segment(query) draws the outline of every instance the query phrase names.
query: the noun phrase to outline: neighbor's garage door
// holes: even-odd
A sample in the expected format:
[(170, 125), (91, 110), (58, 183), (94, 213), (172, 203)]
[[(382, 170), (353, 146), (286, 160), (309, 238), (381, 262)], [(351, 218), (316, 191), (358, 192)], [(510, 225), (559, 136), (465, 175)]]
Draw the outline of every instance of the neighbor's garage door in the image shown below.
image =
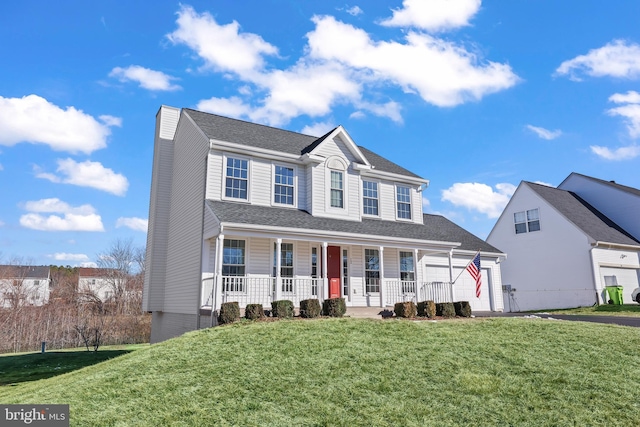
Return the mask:
[[(489, 288), (490, 284), (488, 277), (488, 269), (482, 269), (482, 281), (480, 298), (477, 298), (475, 292), (475, 281), (467, 271), (464, 271), (460, 268), (453, 268), (453, 275), (454, 280), (459, 277), (454, 285), (454, 301), (469, 301), (472, 311), (490, 311), (491, 309)], [(426, 265), (425, 277), (427, 282), (439, 281), (446, 282), (450, 280), (448, 267)]]
[(623, 287), (623, 303), (629, 304), (634, 302), (631, 297), (633, 290), (639, 287), (638, 270), (636, 269), (628, 268), (600, 267), (601, 283), (605, 286), (611, 284), (616, 284)]

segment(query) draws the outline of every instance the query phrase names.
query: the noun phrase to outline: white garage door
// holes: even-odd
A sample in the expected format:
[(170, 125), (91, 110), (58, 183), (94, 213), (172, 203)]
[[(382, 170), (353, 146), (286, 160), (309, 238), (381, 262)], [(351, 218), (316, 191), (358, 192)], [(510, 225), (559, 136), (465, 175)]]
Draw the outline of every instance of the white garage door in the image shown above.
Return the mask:
[(638, 271), (637, 269), (625, 268), (600, 267), (601, 282), (603, 286), (614, 285), (622, 286), (624, 288), (623, 293), (623, 303), (630, 304), (634, 302), (631, 297), (633, 290), (639, 287)]
[[(482, 269), (482, 276), (481, 293), (480, 298), (476, 297), (475, 288), (475, 281), (467, 271), (463, 272), (462, 268), (453, 268), (453, 278), (459, 277), (453, 287), (454, 301), (469, 301), (472, 311), (491, 311), (491, 306), (489, 288), (490, 284), (489, 280), (488, 269)], [(426, 265), (425, 276), (427, 282), (433, 282), (437, 281), (446, 282), (450, 280), (448, 267)]]

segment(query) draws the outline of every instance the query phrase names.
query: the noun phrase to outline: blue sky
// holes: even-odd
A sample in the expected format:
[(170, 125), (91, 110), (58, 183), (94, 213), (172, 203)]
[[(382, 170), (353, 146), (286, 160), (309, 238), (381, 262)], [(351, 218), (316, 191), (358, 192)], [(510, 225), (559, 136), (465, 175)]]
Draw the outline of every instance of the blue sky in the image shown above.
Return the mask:
[(15, 258), (35, 264), (83, 265), (94, 261), (117, 239), (132, 239), (135, 245), (145, 245), (155, 116), (160, 105), (187, 107), (318, 135), (341, 123), (356, 142), (431, 180), (423, 199), (425, 212), (440, 213), (484, 239), (521, 179), (557, 185), (573, 171), (640, 188), (640, 144), (640, 1), (533, 0), (488, 2), (477, 0), (369, 0), (365, 2), (271, 0), (166, 2), (76, 1), (49, 2), (24, 0), (0, 6), (0, 177), (0, 252), (4, 261)]

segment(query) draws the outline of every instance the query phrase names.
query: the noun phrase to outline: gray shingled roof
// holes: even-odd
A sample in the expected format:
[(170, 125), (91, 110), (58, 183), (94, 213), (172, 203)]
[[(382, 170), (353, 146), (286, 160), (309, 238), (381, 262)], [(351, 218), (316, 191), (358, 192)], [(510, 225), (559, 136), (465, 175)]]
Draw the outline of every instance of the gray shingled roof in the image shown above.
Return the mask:
[(329, 218), (315, 217), (303, 210), (261, 206), (239, 203), (207, 200), (208, 204), (220, 221), (224, 223), (248, 224), (279, 227), (291, 229), (303, 229), (352, 233), (373, 236), (381, 236), (443, 242), (457, 242), (463, 244), (455, 249), (471, 250), (479, 250), (500, 254), (499, 250), (464, 230), (445, 218), (437, 215), (424, 215), (425, 225), (420, 224), (378, 220), (365, 218), (362, 222), (350, 221)]
[(49, 274), (50, 266), (33, 266), (11, 265), (0, 265), (0, 277), (4, 276), (4, 278), (48, 278)]
[(628, 233), (607, 217), (577, 195), (572, 192), (542, 185), (529, 182), (525, 182), (528, 186), (586, 234), (597, 241), (629, 245), (640, 245), (640, 243)]
[[(326, 134), (320, 138), (258, 124), (189, 109), (182, 110), (191, 117), (195, 123), (205, 134), (210, 139), (219, 140), (229, 142), (296, 155), (301, 155), (313, 149), (332, 132)], [(382, 157), (363, 147), (358, 146), (369, 162), (378, 170), (386, 172), (420, 178), (421, 177)]]
[(620, 190), (640, 197), (640, 189), (619, 184), (614, 181), (608, 181), (593, 177), (578, 173), (574, 172), (572, 173), (594, 181)]

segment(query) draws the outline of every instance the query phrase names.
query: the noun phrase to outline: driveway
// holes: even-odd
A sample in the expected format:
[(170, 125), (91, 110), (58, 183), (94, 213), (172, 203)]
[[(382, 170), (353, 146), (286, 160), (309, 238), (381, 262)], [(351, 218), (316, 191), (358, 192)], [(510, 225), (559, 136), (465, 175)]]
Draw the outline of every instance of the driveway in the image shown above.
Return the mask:
[(613, 324), (636, 327), (640, 327), (640, 317), (605, 316), (601, 315), (559, 315), (542, 312), (538, 313), (530, 313), (508, 312), (503, 313), (491, 312), (481, 312), (473, 314), (477, 317), (529, 317), (536, 316), (542, 318), (549, 318), (572, 321), (581, 321), (598, 323)]

